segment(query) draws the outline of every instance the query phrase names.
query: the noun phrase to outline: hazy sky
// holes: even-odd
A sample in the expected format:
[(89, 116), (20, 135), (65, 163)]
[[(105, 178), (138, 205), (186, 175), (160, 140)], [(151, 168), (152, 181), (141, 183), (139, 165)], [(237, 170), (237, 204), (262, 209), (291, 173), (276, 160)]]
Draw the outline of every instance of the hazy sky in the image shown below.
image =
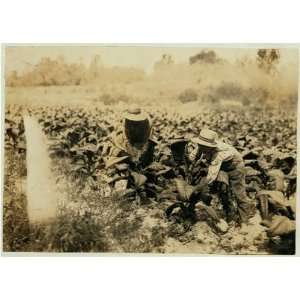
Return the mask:
[[(165, 53), (171, 54), (176, 62), (188, 62), (188, 58), (204, 49), (213, 49), (222, 57), (233, 62), (236, 58), (240, 58), (246, 55), (250, 57), (254, 58), (256, 53), (256, 48), (238, 48), (238, 45), (233, 48), (227, 48), (219, 46), (218, 48), (209, 47), (199, 47), (183, 45), (179, 46), (101, 46), (48, 46), (7, 46), (5, 54), (6, 68), (7, 71), (15, 70), (22, 71), (26, 67), (37, 63), (41, 57), (46, 56), (54, 58), (60, 55), (64, 56), (67, 62), (79, 62), (80, 57), (84, 63), (89, 64), (92, 56), (96, 54), (100, 55), (105, 66), (106, 65), (133, 66), (141, 68), (146, 71), (150, 71), (154, 63)], [(281, 64), (298, 63), (298, 49), (294, 48), (285, 48), (281, 50)]]

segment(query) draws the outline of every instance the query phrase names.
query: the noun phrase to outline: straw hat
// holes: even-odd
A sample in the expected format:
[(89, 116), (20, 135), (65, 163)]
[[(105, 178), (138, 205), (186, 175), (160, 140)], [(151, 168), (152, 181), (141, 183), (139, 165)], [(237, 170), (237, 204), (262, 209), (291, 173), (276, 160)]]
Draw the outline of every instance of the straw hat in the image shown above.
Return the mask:
[(203, 146), (212, 148), (216, 148), (218, 145), (217, 141), (218, 137), (217, 133), (211, 130), (207, 129), (202, 129), (198, 137), (194, 138), (191, 139), (193, 143), (195, 143)]
[(133, 109), (128, 109), (126, 113), (125, 114), (124, 119), (126, 120), (133, 121), (137, 122), (150, 121), (150, 119), (147, 113), (143, 112), (142, 112), (140, 108), (131, 108)]

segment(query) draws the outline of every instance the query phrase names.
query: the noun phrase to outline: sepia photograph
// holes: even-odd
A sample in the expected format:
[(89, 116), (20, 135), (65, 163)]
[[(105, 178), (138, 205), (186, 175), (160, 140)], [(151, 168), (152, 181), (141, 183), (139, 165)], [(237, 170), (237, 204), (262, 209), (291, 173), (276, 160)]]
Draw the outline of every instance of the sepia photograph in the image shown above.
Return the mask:
[(217, 255), (294, 255), (296, 251), (297, 117), (299, 70), (299, 51), (298, 47), (225, 45), (208, 46), (199, 44), (165, 45), (161, 44), (135, 45), (8, 44), (3, 46), (4, 152), (4, 179), (2, 211), (3, 253), (86, 254)]

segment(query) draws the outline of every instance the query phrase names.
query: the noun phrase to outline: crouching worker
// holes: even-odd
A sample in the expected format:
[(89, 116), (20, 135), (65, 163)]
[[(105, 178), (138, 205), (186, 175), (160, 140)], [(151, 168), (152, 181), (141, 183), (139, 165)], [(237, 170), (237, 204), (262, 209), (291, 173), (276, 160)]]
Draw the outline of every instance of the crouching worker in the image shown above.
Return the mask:
[(138, 108), (127, 111), (122, 121), (122, 126), (113, 133), (102, 154), (105, 158), (105, 164), (106, 174), (108, 175), (107, 182), (110, 188), (110, 192), (120, 192), (128, 190), (130, 181), (133, 180), (133, 185), (136, 186), (142, 183), (146, 180), (145, 176), (141, 175), (143, 169), (153, 162), (156, 143), (151, 138), (151, 124), (149, 116)]
[(198, 187), (199, 189), (203, 188), (203, 185), (211, 185), (217, 178), (220, 171), (224, 171), (228, 174), (229, 186), (236, 200), (240, 220), (244, 223), (255, 214), (255, 205), (246, 194), (245, 174), (243, 158), (240, 153), (232, 146), (218, 140), (217, 132), (207, 129), (203, 129), (198, 137), (191, 140), (191, 141), (198, 149), (198, 153), (201, 153), (201, 158), (204, 158), (208, 164), (208, 172), (204, 181), (203, 179)]
[(256, 196), (259, 202), (259, 206), (261, 214), (262, 220), (261, 224), (267, 227), (267, 234), (270, 238), (269, 245), (274, 253), (279, 254), (294, 254), (295, 252), (296, 212), (296, 198), (287, 199), (284, 194), (285, 185), (284, 182), (285, 177), (283, 171), (276, 169), (274, 169), (268, 172), (269, 180), (266, 186), (268, 190), (260, 190)]

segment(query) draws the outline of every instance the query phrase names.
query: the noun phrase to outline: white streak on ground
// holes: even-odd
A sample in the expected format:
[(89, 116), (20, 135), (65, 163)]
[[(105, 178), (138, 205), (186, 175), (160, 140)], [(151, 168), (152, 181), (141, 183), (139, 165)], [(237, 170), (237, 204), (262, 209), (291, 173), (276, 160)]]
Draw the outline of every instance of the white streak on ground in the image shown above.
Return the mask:
[(26, 193), (27, 197), (27, 210), (30, 223), (43, 223), (48, 221), (51, 219), (56, 217), (58, 197), (58, 194), (55, 188), (54, 179), (51, 172), (50, 158), (47, 149), (47, 141), (45, 135), (44, 135), (40, 126), (36, 120), (29, 116), (25, 116), (24, 120), (26, 140), (27, 150), (26, 156), (27, 172), (27, 189)]

